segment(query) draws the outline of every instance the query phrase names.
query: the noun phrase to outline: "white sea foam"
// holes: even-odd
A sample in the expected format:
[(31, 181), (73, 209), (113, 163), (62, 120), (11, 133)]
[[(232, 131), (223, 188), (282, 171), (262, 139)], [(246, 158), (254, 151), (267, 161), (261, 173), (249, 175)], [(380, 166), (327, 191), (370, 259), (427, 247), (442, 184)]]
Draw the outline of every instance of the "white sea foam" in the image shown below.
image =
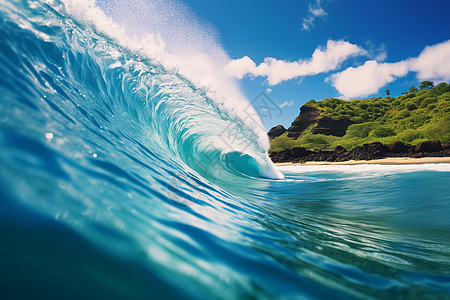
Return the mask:
[(349, 165), (322, 165), (280, 166), (276, 167), (283, 173), (298, 173), (331, 172), (354, 174), (359, 173), (381, 176), (391, 174), (424, 171), (450, 172), (450, 163), (428, 163), (426, 164), (403, 164), (391, 165), (371, 164)]

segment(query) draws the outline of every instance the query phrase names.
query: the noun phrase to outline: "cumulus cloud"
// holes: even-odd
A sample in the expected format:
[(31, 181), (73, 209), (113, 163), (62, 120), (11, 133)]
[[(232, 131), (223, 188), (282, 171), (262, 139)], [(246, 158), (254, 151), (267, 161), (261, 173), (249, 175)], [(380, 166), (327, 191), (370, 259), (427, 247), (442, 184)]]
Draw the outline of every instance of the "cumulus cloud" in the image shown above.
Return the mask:
[(272, 89), (271, 88), (267, 88), (266, 92), (268, 93), (268, 94), (272, 92)]
[(283, 102), (281, 105), (278, 106), (281, 108), (286, 107), (290, 107), (294, 105), (294, 101), (292, 100), (288, 101)]
[(317, 18), (323, 18), (327, 16), (327, 14), (321, 6), (321, 0), (315, 0), (315, 2), (314, 3), (310, 3), (308, 8), (308, 12), (307, 16), (303, 19), (302, 28), (303, 30), (308, 31), (310, 30), (314, 23)]
[(256, 64), (247, 56), (244, 56), (244, 57), (230, 61), (225, 67), (225, 69), (228, 74), (238, 78), (239, 79), (241, 79), (246, 75), (253, 72), (256, 68)]
[(319, 47), (313, 53), (311, 59), (289, 62), (270, 57), (265, 58), (263, 63), (257, 66), (253, 60), (246, 56), (242, 58), (231, 61), (225, 68), (229, 75), (241, 78), (246, 75), (259, 76), (267, 77), (267, 81), (269, 85), (275, 85), (287, 80), (289, 80), (304, 76), (309, 76), (327, 72), (334, 70), (340, 66), (347, 59), (354, 56), (368, 54), (363, 48), (345, 41), (337, 41), (329, 40), (325, 49)]
[(409, 70), (409, 61), (404, 61), (396, 63), (381, 63), (381, 64), (374, 60), (365, 61), (364, 65), (355, 68), (353, 67), (348, 68), (342, 72), (330, 76), (329, 79), (334, 87), (346, 98), (364, 97), (377, 92), (382, 87), (398, 78), (407, 74)]
[[(272, 86), (288, 80), (329, 72), (338, 69), (344, 61), (351, 57), (363, 55), (372, 59), (367, 61), (363, 65), (356, 67), (350, 67), (341, 72), (331, 75), (327, 79), (344, 98), (351, 98), (364, 97), (376, 93), (382, 88), (398, 78), (405, 76), (410, 72), (416, 72), (418, 80), (445, 81), (450, 81), (450, 40), (434, 45), (426, 47), (418, 56), (392, 63), (381, 63), (388, 57), (383, 43), (377, 47), (369, 43), (366, 50), (359, 46), (345, 41), (338, 41), (328, 40), (326, 47), (317, 48), (310, 59), (301, 60), (290, 62), (270, 57), (265, 58), (263, 62), (258, 65), (248, 56), (230, 61), (224, 68), (229, 75), (242, 79), (245, 75), (266, 77), (268, 84)], [(282, 106), (288, 106), (288, 102), (284, 102)], [(271, 89), (266, 90), (270, 94)]]
[(350, 67), (339, 73), (331, 75), (328, 79), (335, 88), (346, 98), (364, 97), (378, 92), (381, 88), (400, 77), (406, 76), (410, 71), (417, 72), (418, 80), (446, 81), (450, 80), (450, 40), (442, 43), (426, 47), (418, 57), (410, 58), (394, 63), (379, 63), (374, 60), (366, 61), (362, 66), (356, 67)]
[(414, 71), (418, 73), (417, 75), (418, 79), (423, 80), (448, 81), (450, 80), (450, 40), (433, 46), (426, 47), (418, 57), (413, 60), (411, 67), (411, 71)]

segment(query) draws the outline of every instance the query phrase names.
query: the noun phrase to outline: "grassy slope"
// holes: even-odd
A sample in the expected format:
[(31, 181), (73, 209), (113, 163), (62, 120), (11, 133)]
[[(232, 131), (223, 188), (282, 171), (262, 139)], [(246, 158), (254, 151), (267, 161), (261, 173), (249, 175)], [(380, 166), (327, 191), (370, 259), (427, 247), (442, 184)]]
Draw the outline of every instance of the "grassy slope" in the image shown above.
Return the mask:
[(421, 141), (435, 139), (439, 140), (443, 143), (450, 141), (450, 85), (446, 83), (441, 83), (434, 88), (404, 95), (395, 98), (391, 97), (374, 97), (369, 100), (353, 100), (349, 101), (331, 98), (318, 101), (311, 100), (304, 105), (313, 106), (321, 110), (321, 116), (326, 116), (336, 119), (344, 117), (357, 122), (349, 127), (344, 137), (327, 136), (320, 134), (311, 134), (310, 129), (305, 130), (297, 140), (287, 137), (287, 132), (281, 136), (271, 140), (271, 151), (277, 151), (298, 146), (304, 147), (308, 149), (334, 149), (339, 144), (349, 150), (366, 143), (377, 141), (387, 144), (397, 141), (411, 144), (415, 144)]

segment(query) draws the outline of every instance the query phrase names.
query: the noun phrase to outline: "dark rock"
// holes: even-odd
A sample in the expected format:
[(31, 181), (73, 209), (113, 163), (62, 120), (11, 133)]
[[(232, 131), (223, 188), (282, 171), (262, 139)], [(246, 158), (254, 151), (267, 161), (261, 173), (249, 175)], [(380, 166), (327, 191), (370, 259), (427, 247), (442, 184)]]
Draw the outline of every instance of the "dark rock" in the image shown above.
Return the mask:
[(311, 133), (315, 134), (319, 134), (330, 135), (341, 137), (344, 136), (347, 130), (348, 126), (355, 123), (354, 122), (350, 120), (345, 118), (337, 119), (332, 119), (327, 117), (323, 117), (318, 120), (318, 121), (316, 126), (311, 129)]
[(357, 147), (356, 147), (353, 149), (352, 154), (360, 153), (363, 152), (363, 147), (359, 146)]
[(418, 143), (415, 148), (415, 152), (436, 152), (442, 150), (441, 143), (439, 140), (432, 140), (430, 141), (426, 141)]
[(317, 119), (320, 115), (320, 111), (314, 107), (304, 106), (303, 105), (300, 109), (300, 113), (294, 121), (291, 126), (288, 130), (288, 137), (297, 139), (303, 131), (309, 127), (309, 126), (317, 123)]
[(286, 131), (286, 129), (281, 125), (277, 125), (269, 130), (268, 135), (271, 138), (275, 138), (285, 133)]
[(333, 155), (331, 155), (325, 160), (328, 162), (334, 162), (336, 159), (337, 158)]
[(328, 159), (328, 155), (326, 154), (322, 154), (319, 156), (319, 160), (322, 161), (326, 161)]
[(410, 148), (401, 142), (400, 141), (396, 141), (388, 146), (390, 152), (395, 153), (407, 153)]
[(292, 154), (290, 150), (291, 149), (286, 149), (282, 151), (281, 151), (279, 155), (282, 159), (288, 160), (292, 158)]
[[(286, 149), (279, 152), (273, 152), (269, 154), (273, 162), (285, 162), (289, 161), (293, 162), (316, 161), (323, 161), (330, 162), (337, 161), (360, 160), (368, 160), (389, 157), (411, 157), (415, 158), (426, 157), (450, 157), (450, 143), (447, 143), (441, 146), (440, 141), (428, 141), (417, 144), (417, 146), (405, 145), (400, 142), (396, 142), (388, 146), (384, 145), (379, 142), (375, 142), (357, 147), (350, 151), (346, 151), (343, 147), (338, 146), (334, 151), (328, 151), (317, 149), (313, 151), (301, 147), (297, 147), (290, 149)], [(395, 153), (395, 152), (402, 150), (404, 152)]]
[(291, 149), (292, 155), (296, 158), (298, 158), (303, 157), (307, 155), (307, 151), (306, 148), (300, 147), (295, 147)]
[(357, 158), (357, 160), (369, 160), (370, 158), (369, 154), (367, 153), (361, 153)]
[(373, 152), (373, 156), (379, 158), (384, 156), (384, 153), (382, 151), (378, 150), (377, 150)]
[(372, 143), (368, 145), (368, 149), (366, 150), (370, 153), (373, 153), (378, 152), (382, 154), (387, 153), (389, 149), (386, 146), (379, 142), (372, 142)]

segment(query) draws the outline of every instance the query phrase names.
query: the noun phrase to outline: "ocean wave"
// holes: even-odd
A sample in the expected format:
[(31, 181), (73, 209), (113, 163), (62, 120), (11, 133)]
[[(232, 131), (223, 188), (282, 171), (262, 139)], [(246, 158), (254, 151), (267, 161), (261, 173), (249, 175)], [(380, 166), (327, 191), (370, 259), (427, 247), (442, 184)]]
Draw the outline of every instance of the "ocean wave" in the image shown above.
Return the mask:
[[(26, 10), (16, 14), (14, 4), (4, 12), (9, 18), (9, 28), (4, 28), (5, 34), (16, 34), (18, 41), (22, 40), (18, 36), (22, 34), (29, 37), (29, 46), (41, 50), (24, 59), (24, 74), (13, 74), (29, 78), (25, 85), (33, 86), (33, 81), (40, 81), (39, 92), (47, 103), (68, 101), (75, 105), (95, 127), (101, 126), (100, 118), (106, 119), (104, 112), (108, 112), (110, 116), (126, 118), (122, 121), (140, 134), (151, 136), (170, 153), (174, 154), (195, 170), (205, 173), (217, 167), (228, 173), (227, 167), (234, 164), (230, 160), (238, 156), (226, 153), (242, 153), (237, 157), (246, 157), (255, 163), (249, 170), (253, 176), (278, 178), (282, 175), (275, 169), (267, 155), (267, 137), (262, 129), (260, 120), (249, 113), (242, 114), (242, 107), (250, 107), (246, 99), (236, 95), (236, 88), (228, 96), (213, 89), (217, 86), (206, 86), (201, 83), (194, 84), (179, 72), (183, 58), (165, 53), (150, 55), (155, 38), (148, 38), (138, 45), (127, 37), (126, 30), (105, 15), (93, 1), (51, 1), (49, 5), (30, 1)], [(68, 121), (76, 122), (68, 114), (59, 109)], [(19, 60), (17, 65), (11, 65), (10, 69), (22, 70)], [(246, 173), (246, 168), (240, 168), (239, 173)], [(93, 105), (97, 107), (94, 113), (89, 107)], [(10, 52), (18, 51), (9, 45)], [(172, 65), (177, 65), (179, 70), (174, 70)], [(32, 104), (36, 99), (26, 99)], [(55, 103), (54, 108), (58, 111), (59, 105)], [(231, 171), (236, 175), (236, 167)], [(98, 33), (97, 28), (104, 28)]]

